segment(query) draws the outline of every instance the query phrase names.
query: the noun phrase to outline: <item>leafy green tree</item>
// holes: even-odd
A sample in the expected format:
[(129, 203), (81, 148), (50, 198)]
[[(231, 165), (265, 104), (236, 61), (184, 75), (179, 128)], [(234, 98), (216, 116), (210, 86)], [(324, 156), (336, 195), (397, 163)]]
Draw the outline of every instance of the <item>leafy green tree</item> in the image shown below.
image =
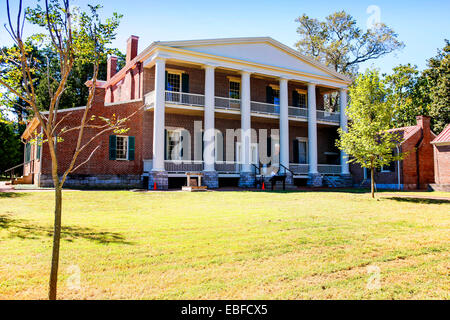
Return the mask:
[[(11, 52), (2, 53), (2, 60), (19, 71), (23, 81), (11, 81), (7, 73), (0, 73), (0, 85), (26, 102), (28, 110), (37, 118), (44, 135), (35, 140), (42, 140), (47, 143), (51, 160), (51, 172), (55, 190), (55, 207), (53, 241), (51, 268), (49, 286), (49, 299), (56, 300), (61, 230), (62, 204), (62, 188), (69, 174), (73, 172), (90, 160), (92, 154), (98, 150), (99, 145), (90, 153), (87, 159), (81, 162), (77, 161), (81, 152), (89, 146), (99, 137), (108, 132), (123, 133), (127, 131), (125, 124), (129, 117), (120, 118), (116, 117), (109, 119), (98, 117), (100, 121), (95, 122), (96, 116), (87, 117), (94, 99), (100, 63), (114, 50), (108, 48), (115, 37), (121, 15), (114, 13), (112, 18), (101, 21), (98, 12), (101, 7), (89, 5), (89, 12), (83, 12), (77, 17), (72, 16), (69, 0), (45, 0), (43, 9), (39, 4), (34, 8), (28, 8), (23, 12), (23, 0), (16, 1), (19, 8), (16, 19), (17, 23), (13, 24), (8, 0), (7, 1), (7, 30), (17, 46), (17, 50)], [(86, 106), (80, 121), (69, 127), (60, 128), (57, 120), (62, 95), (66, 89), (68, 78), (76, 61), (92, 65), (92, 74)], [(32, 39), (44, 41), (56, 54), (58, 64), (58, 72), (53, 73), (48, 63), (45, 71), (48, 84), (49, 103), (46, 114), (42, 113), (38, 105), (38, 99), (36, 87), (37, 83), (34, 73), (34, 59), (23, 38), (23, 29), (25, 21), (37, 26), (44, 33), (32, 35)], [(58, 156), (55, 146), (55, 142), (62, 143), (67, 132), (75, 136), (77, 141), (68, 166), (63, 173), (59, 175)], [(83, 140), (85, 128), (91, 128), (95, 132), (91, 138)]]
[(399, 142), (399, 139), (395, 133), (385, 131), (392, 127), (393, 111), (391, 97), (388, 87), (381, 78), (378, 70), (368, 70), (363, 74), (359, 75), (350, 89), (350, 103), (347, 109), (347, 114), (349, 121), (348, 133), (340, 129), (339, 130), (340, 139), (336, 143), (338, 147), (349, 155), (349, 162), (353, 162), (358, 163), (361, 167), (370, 169), (371, 175), (371, 194), (374, 199), (375, 191), (374, 170), (402, 158), (403, 154), (394, 154), (393, 151)]
[(420, 89), (423, 85), (417, 66), (413, 66), (410, 64), (405, 65), (400, 65), (394, 68), (393, 69), (393, 73), (385, 76), (386, 82), (391, 92), (392, 106), (394, 110), (393, 123), (396, 127), (406, 126), (415, 124), (417, 115), (428, 115), (429, 112), (426, 101), (428, 94)]
[(359, 64), (369, 60), (377, 59), (400, 48), (404, 47), (404, 44), (397, 39), (398, 35), (390, 28), (381, 22), (375, 27), (365, 31), (365, 32), (358, 27), (355, 19), (344, 11), (340, 11), (327, 16), (324, 21), (312, 18), (304, 14), (295, 20), (299, 24), (297, 31), (301, 38), (296, 44), (297, 47), (300, 52), (317, 60), (332, 68), (338, 72), (352, 76), (357, 74)]
[(450, 121), (450, 44), (449, 40), (445, 40), (446, 44), (442, 50), (439, 50), (436, 56), (428, 60), (428, 69), (425, 69), (422, 74), (423, 91), (428, 92), (430, 97), (423, 102), (425, 103), (429, 103), (429, 114), (432, 118), (432, 128), (436, 134), (440, 133)]
[(10, 168), (20, 163), (21, 163), (23, 154), (23, 147), (20, 141), (20, 132), (18, 126), (18, 124), (7, 120), (0, 114), (0, 172)]

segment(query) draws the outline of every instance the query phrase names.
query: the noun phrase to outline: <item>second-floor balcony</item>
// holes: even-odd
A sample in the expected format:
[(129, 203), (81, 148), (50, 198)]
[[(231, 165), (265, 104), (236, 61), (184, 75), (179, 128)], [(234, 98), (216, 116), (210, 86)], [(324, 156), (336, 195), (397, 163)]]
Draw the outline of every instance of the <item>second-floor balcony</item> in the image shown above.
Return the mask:
[[(201, 94), (186, 93), (170, 91), (165, 91), (165, 104), (190, 107), (204, 107), (205, 103), (205, 96)], [(276, 104), (265, 103), (261, 102), (251, 101), (251, 113), (256, 116), (259, 115), (279, 116), (280, 112), (280, 106)], [(217, 112), (224, 110), (240, 112), (241, 104), (240, 99), (236, 99), (224, 97), (215, 96), (215, 108)], [(317, 121), (339, 124), (340, 120), (340, 112), (331, 112), (323, 110), (317, 110)], [(299, 107), (289, 106), (288, 112), (289, 118), (307, 120), (308, 116), (308, 109), (304, 107)], [(152, 91), (145, 96), (145, 103), (148, 109), (154, 107), (155, 97), (155, 91)]]

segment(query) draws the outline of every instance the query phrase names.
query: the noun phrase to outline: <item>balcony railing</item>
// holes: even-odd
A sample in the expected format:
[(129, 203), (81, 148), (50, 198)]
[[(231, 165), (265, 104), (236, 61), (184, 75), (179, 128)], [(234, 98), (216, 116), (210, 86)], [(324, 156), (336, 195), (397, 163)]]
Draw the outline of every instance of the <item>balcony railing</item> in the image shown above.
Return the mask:
[(240, 167), (240, 165), (234, 162), (230, 162), (229, 161), (225, 162), (216, 162), (215, 164), (215, 168), (218, 173), (239, 173)]
[[(196, 106), (203, 107), (205, 104), (205, 96), (200, 94), (184, 93), (181, 92), (165, 91), (165, 99), (167, 103), (190, 106)], [(278, 116), (280, 113), (280, 106), (278, 105), (267, 103), (251, 101), (251, 113), (274, 115)], [(241, 103), (240, 99), (235, 99), (215, 96), (215, 109), (240, 111), (241, 107)], [(330, 112), (322, 110), (317, 110), (317, 120), (335, 123), (340, 123), (340, 112)], [(307, 119), (308, 115), (308, 108), (288, 106), (288, 114), (290, 117)], [(155, 99), (155, 90), (145, 95), (145, 105), (149, 108), (154, 107)]]
[(223, 97), (217, 97), (216, 95), (215, 100), (215, 107), (216, 109), (235, 110), (240, 110), (240, 99), (235, 99)]
[(289, 169), (295, 173), (293, 174), (302, 175), (307, 175), (309, 171), (309, 165), (307, 164), (298, 164), (292, 163), (289, 165)]
[(320, 164), (319, 164), (318, 165), (318, 170), (320, 174), (340, 174), (341, 172), (341, 165)]
[(205, 99), (204, 95), (198, 94), (186, 93), (180, 92), (166, 91), (165, 94), (165, 101), (169, 103), (170, 103), (193, 106), (204, 106), (205, 104)]
[(305, 108), (293, 107), (290, 106), (288, 111), (288, 115), (291, 117), (302, 118), (307, 118), (308, 116), (308, 109)]
[(321, 121), (325, 121), (329, 122), (338, 123), (340, 122), (340, 113), (338, 112), (330, 112), (321, 110), (317, 110), (317, 120)]
[(280, 110), (280, 106), (278, 105), (266, 103), (251, 101), (251, 112), (263, 114), (279, 115)]
[(169, 160), (165, 160), (164, 164), (165, 168), (166, 171), (170, 173), (182, 173), (187, 172), (202, 171), (203, 169), (203, 161), (195, 161)]

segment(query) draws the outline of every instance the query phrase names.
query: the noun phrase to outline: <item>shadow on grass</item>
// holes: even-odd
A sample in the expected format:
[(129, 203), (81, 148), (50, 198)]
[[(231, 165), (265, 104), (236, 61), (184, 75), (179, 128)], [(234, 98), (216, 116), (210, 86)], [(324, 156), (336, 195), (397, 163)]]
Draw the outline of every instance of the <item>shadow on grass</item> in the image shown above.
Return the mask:
[(0, 198), (16, 198), (23, 197), (29, 195), (26, 193), (10, 192), (0, 192)]
[(402, 202), (414, 203), (423, 204), (450, 204), (450, 200), (440, 199), (434, 199), (407, 197), (385, 197), (384, 199), (392, 200)]
[[(53, 237), (53, 228), (32, 224), (24, 220), (16, 219), (9, 215), (4, 215), (0, 214), (0, 230), (7, 230), (7, 237), (11, 238), (32, 239), (38, 239), (42, 237)], [(119, 233), (104, 231), (98, 231), (90, 228), (86, 228), (69, 226), (62, 226), (61, 239), (72, 242), (77, 239), (83, 239), (95, 242), (101, 244), (108, 244), (112, 243), (119, 244), (132, 244), (132, 242), (126, 241), (125, 237)]]

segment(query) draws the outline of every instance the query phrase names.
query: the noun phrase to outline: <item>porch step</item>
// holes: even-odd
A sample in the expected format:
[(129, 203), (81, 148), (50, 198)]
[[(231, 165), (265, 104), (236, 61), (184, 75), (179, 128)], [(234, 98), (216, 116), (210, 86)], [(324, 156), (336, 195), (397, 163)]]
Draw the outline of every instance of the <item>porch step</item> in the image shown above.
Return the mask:
[(352, 177), (350, 176), (323, 176), (323, 184), (328, 187), (331, 188), (338, 188), (351, 187), (353, 182), (352, 181)]
[(32, 177), (31, 175), (27, 175), (25, 176), (24, 176), (17, 178), (12, 181), (12, 185), (28, 184), (32, 184)]

